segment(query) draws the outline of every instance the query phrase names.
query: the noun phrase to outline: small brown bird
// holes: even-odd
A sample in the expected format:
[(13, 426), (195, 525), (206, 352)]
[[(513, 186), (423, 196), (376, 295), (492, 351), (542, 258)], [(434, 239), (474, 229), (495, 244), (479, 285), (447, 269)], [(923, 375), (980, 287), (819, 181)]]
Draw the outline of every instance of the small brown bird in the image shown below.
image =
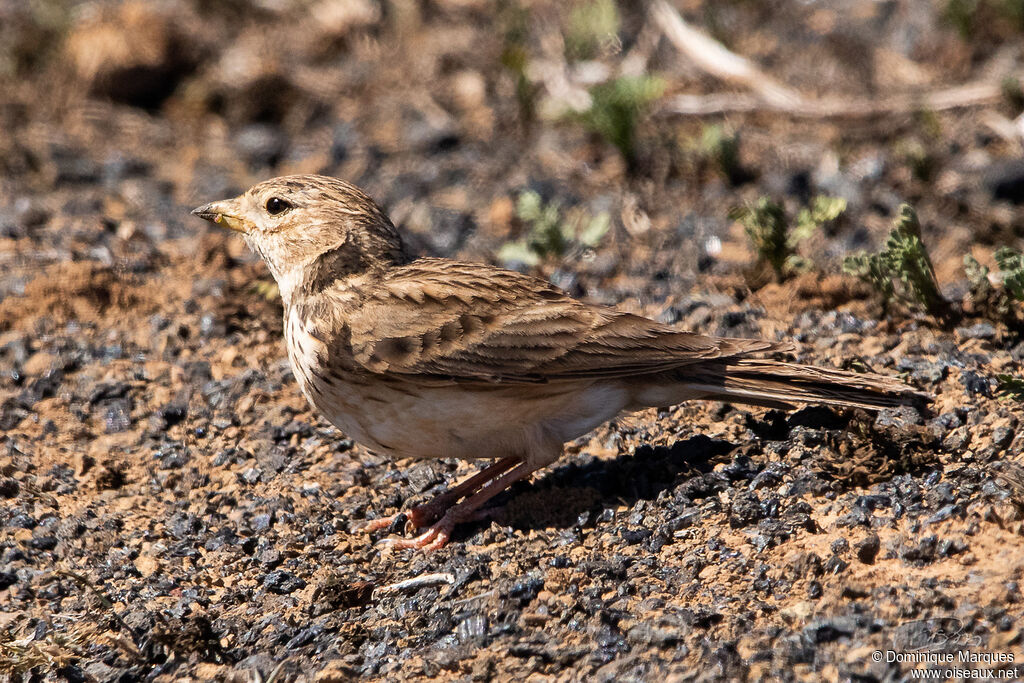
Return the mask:
[[(284, 306), (284, 330), (290, 362), (304, 396), (338, 428), (369, 448), (398, 457), (492, 459), (496, 462), (433, 500), (406, 513), (415, 528), (430, 527), (416, 538), (384, 540), (394, 547), (438, 548), (446, 543), (455, 525), (471, 518), (488, 499), (560, 457), (563, 443), (581, 436), (620, 413), (696, 399), (710, 399), (774, 407), (811, 403), (872, 409), (901, 404), (921, 397), (903, 384), (887, 377), (799, 365), (761, 357), (790, 345), (760, 340), (710, 337), (683, 331), (639, 316), (580, 302), (546, 281), (495, 266), (436, 258), (409, 259), (392, 221), (364, 192), (346, 182), (325, 176), (301, 175), (268, 179), (236, 198), (206, 204), (191, 213), (238, 232), (262, 256), (279, 286)], [(367, 523), (365, 530), (383, 529), (393, 523), (397, 515)]]

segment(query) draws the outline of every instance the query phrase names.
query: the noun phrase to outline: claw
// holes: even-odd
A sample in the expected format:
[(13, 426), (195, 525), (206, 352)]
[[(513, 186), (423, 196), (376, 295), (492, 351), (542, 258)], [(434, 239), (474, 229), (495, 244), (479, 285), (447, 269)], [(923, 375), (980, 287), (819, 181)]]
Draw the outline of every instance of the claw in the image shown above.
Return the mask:
[(401, 516), (408, 516), (404, 513), (400, 512), (385, 517), (366, 521), (366, 522), (356, 527), (355, 531), (359, 533), (369, 534), (380, 530), (390, 528)]
[[(375, 544), (387, 550), (414, 548), (430, 553), (444, 546), (448, 541), (456, 524), (476, 519), (481, 514), (479, 507), (515, 482), (529, 476), (537, 467), (517, 458), (509, 457), (491, 465), (445, 494), (439, 496), (429, 503), (410, 509), (406, 514), (409, 524), (415, 528), (422, 528), (434, 520), (438, 520), (422, 534), (413, 538), (388, 537), (379, 541)], [(376, 531), (393, 525), (403, 513), (399, 513), (388, 517), (372, 520), (361, 527), (364, 532)], [(462, 496), (463, 500), (456, 502)]]
[(414, 548), (428, 552), (432, 552), (444, 546), (448, 541), (456, 523), (447, 515), (438, 522), (433, 525), (424, 533), (414, 538), (389, 537), (378, 541), (376, 545), (390, 550)]

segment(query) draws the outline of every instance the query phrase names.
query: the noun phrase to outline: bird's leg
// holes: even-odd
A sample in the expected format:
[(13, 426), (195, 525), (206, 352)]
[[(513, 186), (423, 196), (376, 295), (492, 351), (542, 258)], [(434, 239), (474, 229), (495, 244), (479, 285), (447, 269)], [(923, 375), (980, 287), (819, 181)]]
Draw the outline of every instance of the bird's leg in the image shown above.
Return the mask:
[(514, 468), (489, 482), (472, 495), (448, 509), (444, 516), (421, 535), (411, 539), (397, 538), (386, 538), (377, 543), (392, 549), (418, 548), (428, 552), (435, 550), (446, 544), (456, 524), (472, 520), (480, 507), (489, 500), (516, 482), (527, 477), (538, 468), (523, 460)]
[(390, 527), (399, 516), (404, 515), (415, 528), (421, 528), (441, 518), (448, 509), (459, 499), (472, 494), (493, 478), (505, 472), (520, 462), (521, 458), (513, 456), (501, 459), (488, 466), (476, 474), (466, 479), (447, 491), (436, 496), (426, 503), (412, 508), (406, 512), (401, 512), (370, 521), (360, 527), (360, 531), (367, 533)]

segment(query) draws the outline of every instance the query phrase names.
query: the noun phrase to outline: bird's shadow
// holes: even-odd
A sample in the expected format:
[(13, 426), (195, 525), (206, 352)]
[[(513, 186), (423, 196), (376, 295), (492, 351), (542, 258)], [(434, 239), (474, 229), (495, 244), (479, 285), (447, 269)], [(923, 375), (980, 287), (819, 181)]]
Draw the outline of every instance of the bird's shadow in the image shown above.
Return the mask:
[(662, 492), (674, 490), (691, 480), (695, 480), (694, 492), (705, 493), (700, 477), (711, 472), (717, 464), (729, 461), (741, 444), (702, 435), (696, 435), (665, 446), (642, 445), (632, 453), (624, 453), (608, 460), (582, 455), (552, 469), (545, 477), (533, 482), (520, 482), (498, 497), (486, 512), (488, 518), (519, 529), (568, 529), (588, 524), (605, 509), (622, 505), (632, 507), (640, 500), (656, 500)]

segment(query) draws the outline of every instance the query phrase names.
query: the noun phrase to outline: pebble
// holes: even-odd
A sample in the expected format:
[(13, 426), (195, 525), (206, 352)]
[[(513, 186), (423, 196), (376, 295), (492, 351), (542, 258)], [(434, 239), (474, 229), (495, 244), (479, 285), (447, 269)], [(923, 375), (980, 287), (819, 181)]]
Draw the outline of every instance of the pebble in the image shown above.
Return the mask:
[(854, 548), (858, 559), (865, 564), (873, 564), (880, 549), (880, 540), (877, 534), (871, 533), (856, 544)]
[(265, 575), (263, 583), (264, 587), (271, 592), (277, 594), (288, 594), (305, 587), (306, 583), (303, 579), (287, 571), (280, 570), (276, 570)]

